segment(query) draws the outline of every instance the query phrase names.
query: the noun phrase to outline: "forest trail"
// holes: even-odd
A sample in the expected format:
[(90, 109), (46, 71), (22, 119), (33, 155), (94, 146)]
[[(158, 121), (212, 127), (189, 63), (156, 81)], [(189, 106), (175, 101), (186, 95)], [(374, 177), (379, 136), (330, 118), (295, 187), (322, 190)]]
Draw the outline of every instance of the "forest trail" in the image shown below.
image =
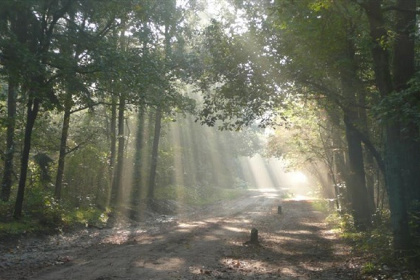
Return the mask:
[[(325, 214), (315, 210), (310, 200), (280, 200), (278, 191), (272, 190), (253, 190), (240, 199), (221, 203), (201, 210), (192, 214), (185, 214), (159, 222), (142, 224), (129, 228), (92, 230), (82, 238), (75, 235), (71, 241), (67, 240), (67, 246), (59, 245), (51, 247), (51, 242), (64, 243), (63, 239), (39, 242), (37, 248), (30, 250), (21, 248), (22, 259), (0, 267), (0, 279), (52, 279), (84, 279), (89, 280), (136, 279), (321, 279), (357, 279), (357, 267), (352, 265), (350, 250), (325, 223)], [(253, 227), (258, 228), (260, 245), (248, 245), (244, 243), (250, 239), (250, 232)], [(277, 213), (277, 205), (282, 205), (282, 214)], [(7, 258), (4, 254), (0, 259), (0, 265)], [(9, 257), (16, 257), (17, 253), (13, 254), (9, 252)]]

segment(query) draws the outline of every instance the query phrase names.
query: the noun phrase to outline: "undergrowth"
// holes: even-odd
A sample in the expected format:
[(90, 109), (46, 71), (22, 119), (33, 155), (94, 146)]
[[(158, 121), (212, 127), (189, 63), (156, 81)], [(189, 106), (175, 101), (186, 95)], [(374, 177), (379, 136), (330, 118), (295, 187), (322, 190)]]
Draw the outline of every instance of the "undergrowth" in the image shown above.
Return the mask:
[(100, 227), (106, 224), (107, 218), (106, 211), (101, 210), (93, 206), (81, 207), (72, 207), (68, 205), (59, 205), (52, 197), (47, 195), (43, 197), (32, 197), (25, 206), (25, 210), (21, 219), (13, 219), (12, 215), (14, 204), (11, 202), (0, 202), (0, 239), (5, 238), (11, 238), (25, 234), (41, 234), (57, 232), (83, 226), (84, 227), (93, 226)]
[[(349, 214), (333, 212), (328, 216), (327, 221), (353, 249), (355, 255), (360, 256), (365, 261), (361, 266), (361, 273), (369, 279), (389, 279), (387, 278), (368, 278), (374, 275), (382, 277), (387, 274), (401, 274), (403, 270), (407, 277), (400, 279), (419, 279), (418, 277), (420, 272), (418, 268), (411, 265), (411, 259), (408, 257), (401, 257), (393, 250), (392, 241), (392, 234), (390, 222), (390, 214), (388, 210), (384, 210), (375, 212), (372, 226), (369, 230), (362, 232), (355, 229), (352, 216)], [(417, 248), (417, 254), (420, 254), (419, 247)]]
[[(79, 207), (69, 204), (64, 201), (58, 202), (49, 192), (39, 188), (29, 188), (27, 195), (28, 199), (25, 201), (23, 217), (17, 220), (13, 219), (12, 215), (14, 206), (13, 199), (8, 202), (0, 202), (0, 238), (12, 238), (24, 234), (42, 234), (69, 230), (73, 228), (82, 227), (104, 227), (107, 223), (110, 209), (102, 210), (97, 208), (94, 204), (84, 203)], [(168, 186), (170, 187), (156, 188), (155, 200), (172, 200), (185, 205), (200, 206), (214, 203), (218, 201), (235, 199), (245, 192), (245, 188), (237, 188), (229, 189), (213, 187), (209, 187), (189, 188), (181, 186)]]

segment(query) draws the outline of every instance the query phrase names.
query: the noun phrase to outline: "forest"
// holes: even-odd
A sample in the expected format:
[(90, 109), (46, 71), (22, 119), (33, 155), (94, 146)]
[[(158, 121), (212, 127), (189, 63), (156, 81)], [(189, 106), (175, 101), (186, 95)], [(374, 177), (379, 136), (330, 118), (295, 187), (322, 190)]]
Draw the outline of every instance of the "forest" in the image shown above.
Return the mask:
[[(13, 240), (33, 234), (52, 235), (81, 228), (113, 228), (122, 220), (137, 222), (155, 218), (157, 214), (172, 215), (180, 208), (193, 209), (240, 198), (253, 189), (274, 188), (281, 192), (281, 198), (291, 198), (300, 191), (288, 189), (285, 175), (293, 173), (303, 176), (300, 185), (310, 185), (308, 196), (316, 197), (345, 240), (364, 258), (360, 279), (419, 279), (420, 272), (414, 268), (420, 259), (420, 0), (0, 0), (0, 239)], [(380, 278), (377, 274), (384, 273), (384, 266), (397, 267), (411, 275), (406, 278)], [(199, 270), (203, 278), (184, 279), (213, 279), (215, 270)], [(269, 186), (260, 179), (263, 175), (271, 179)], [(282, 162), (280, 168), (272, 162)]]

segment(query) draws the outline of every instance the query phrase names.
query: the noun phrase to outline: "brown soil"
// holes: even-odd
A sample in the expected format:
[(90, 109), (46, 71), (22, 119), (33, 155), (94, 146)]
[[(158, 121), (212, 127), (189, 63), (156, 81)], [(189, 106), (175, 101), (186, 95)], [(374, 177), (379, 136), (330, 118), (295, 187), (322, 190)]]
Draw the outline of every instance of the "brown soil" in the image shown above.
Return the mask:
[[(351, 258), (350, 250), (328, 226), (325, 222), (325, 214), (315, 210), (310, 200), (280, 200), (277, 192), (273, 190), (255, 190), (240, 199), (222, 203), (196, 211), (172, 217), (167, 216), (153, 222), (139, 224), (135, 226), (106, 229), (91, 229), (71, 234), (64, 234), (50, 237), (42, 240), (34, 238), (22, 240), (20, 244), (3, 244), (0, 248), (0, 279), (84, 279), (88, 280), (137, 279), (321, 279), (358, 279), (358, 267)], [(259, 244), (249, 243), (251, 228), (258, 229)], [(277, 213), (278, 204), (282, 206), (282, 214)]]

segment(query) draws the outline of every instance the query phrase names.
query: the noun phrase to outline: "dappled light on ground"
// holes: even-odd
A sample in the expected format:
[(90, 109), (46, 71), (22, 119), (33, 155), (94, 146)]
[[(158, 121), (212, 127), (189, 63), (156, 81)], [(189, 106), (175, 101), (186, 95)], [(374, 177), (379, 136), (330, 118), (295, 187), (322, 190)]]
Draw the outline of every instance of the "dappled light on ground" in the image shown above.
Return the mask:
[[(263, 279), (352, 279), (354, 271), (346, 266), (350, 251), (330, 230), (324, 221), (324, 214), (313, 209), (311, 201), (297, 200), (280, 200), (278, 191), (271, 189), (249, 190), (248, 195), (232, 201), (225, 201), (202, 209), (200, 213), (179, 216), (166, 223), (144, 223), (111, 232), (101, 238), (98, 243), (68, 254), (70, 260), (64, 265), (46, 268), (30, 278), (42, 280), (55, 279), (84, 279), (88, 280), (109, 279)], [(257, 228), (259, 232), (259, 244), (248, 244), (251, 228)], [(277, 207), (280, 203), (283, 208), (282, 214), (277, 214)]]

